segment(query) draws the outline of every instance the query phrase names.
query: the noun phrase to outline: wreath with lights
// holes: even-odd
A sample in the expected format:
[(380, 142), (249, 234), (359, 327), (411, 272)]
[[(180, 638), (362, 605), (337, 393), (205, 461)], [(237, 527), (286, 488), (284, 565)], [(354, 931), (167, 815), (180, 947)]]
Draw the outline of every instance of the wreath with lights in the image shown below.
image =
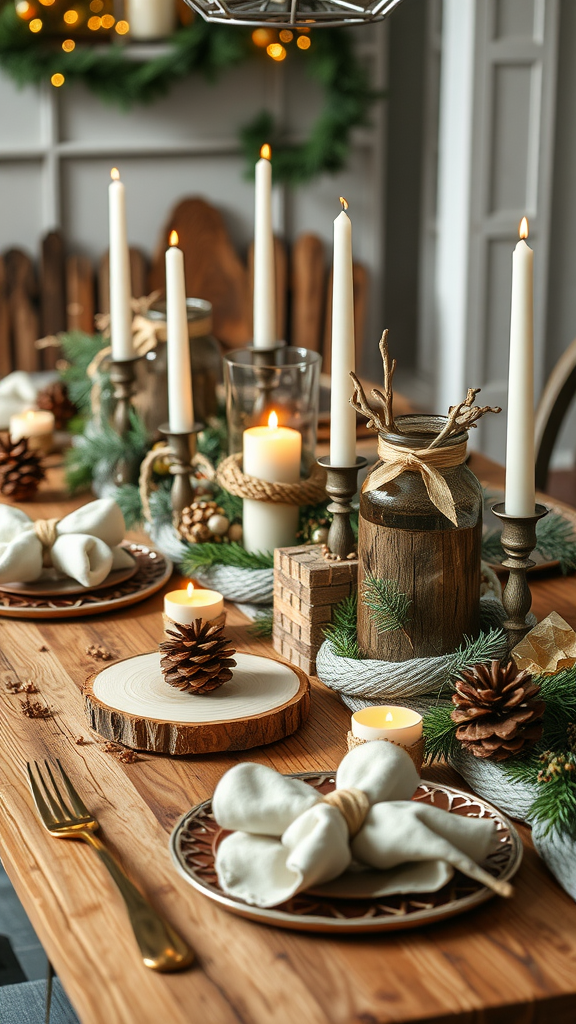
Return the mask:
[[(322, 86), (325, 96), (324, 106), (307, 139), (294, 145), (283, 143), (281, 131), (271, 114), (263, 111), (252, 121), (239, 129), (239, 138), (251, 175), (262, 143), (273, 144), (275, 181), (298, 185), (320, 174), (337, 172), (346, 164), (352, 128), (367, 124), (371, 105), (383, 95), (371, 89), (367, 72), (355, 53), (351, 37), (345, 28), (324, 28), (318, 32), (259, 29), (211, 25), (199, 19), (176, 31), (155, 58), (138, 60), (130, 56), (120, 37), (130, 30), (126, 21), (116, 21), (102, 0), (83, 0), (73, 6), (61, 0), (17, 0), (16, 5), (9, 3), (0, 11), (0, 67), (19, 85), (49, 83), (58, 88), (80, 81), (101, 98), (125, 109), (137, 103), (148, 104), (168, 93), (175, 83), (193, 74), (201, 74), (210, 81), (249, 59), (303, 62), (310, 77)], [(91, 42), (97, 32), (116, 39), (107, 45)]]

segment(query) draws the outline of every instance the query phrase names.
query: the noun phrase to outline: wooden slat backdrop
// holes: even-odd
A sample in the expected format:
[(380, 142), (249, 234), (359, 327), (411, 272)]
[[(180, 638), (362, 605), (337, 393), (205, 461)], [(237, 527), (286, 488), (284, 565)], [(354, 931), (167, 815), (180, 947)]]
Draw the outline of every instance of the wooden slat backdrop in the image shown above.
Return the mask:
[[(60, 232), (50, 232), (42, 241), (39, 281), (40, 289), (41, 331), (43, 336), (55, 335), (66, 329), (66, 301), (64, 244)], [(45, 369), (54, 368), (60, 355), (58, 348), (50, 347), (43, 350), (43, 365)]]
[(95, 277), (91, 261), (86, 256), (70, 255), (66, 261), (67, 329), (71, 331), (76, 329), (90, 334), (94, 332), (95, 300)]
[(29, 256), (18, 249), (11, 249), (5, 256), (5, 261), (15, 369), (33, 372), (39, 368), (39, 358), (35, 343), (40, 335), (40, 323), (36, 305), (37, 287), (34, 266)]
[[(95, 664), (85, 653), (88, 644), (103, 645), (120, 658), (153, 649), (160, 639), (162, 599), (160, 595), (123, 613), (80, 620), (36, 623), (0, 619), (0, 840), (3, 862), (84, 1024), (360, 1024), (574, 1024), (576, 1001), (576, 908), (532, 850), (528, 828), (520, 829), (526, 845), (525, 861), (515, 882), (517, 895), (510, 901), (496, 899), (468, 915), (428, 928), (383, 936), (331, 937), (293, 933), (242, 921), (217, 907), (179, 878), (168, 857), (168, 834), (182, 813), (212, 792), (223, 771), (240, 759), (241, 754), (179, 759), (147, 755), (135, 764), (121, 765), (96, 742), (78, 747), (74, 738), (87, 735), (80, 686)], [(156, 976), (141, 966), (121, 900), (98, 861), (86, 847), (50, 838), (38, 823), (24, 776), (25, 759), (60, 756), (85, 800), (102, 821), (104, 838), (155, 905), (162, 909), (198, 951), (198, 965), (186, 974)], [(306, 725), (287, 741), (248, 752), (247, 758), (283, 771), (333, 769), (344, 753), (349, 714), (334, 694), (314, 679), (312, 713)], [(576, 626), (575, 579), (556, 577), (533, 579), (534, 607), (540, 617), (553, 608)], [(9, 695), (2, 683), (12, 679), (35, 679), (55, 713), (53, 719), (30, 721), (21, 715), (18, 696)], [(242, 649), (268, 653), (270, 644), (250, 637), (242, 614), (232, 607), (229, 613), (230, 634)], [(54, 480), (49, 480), (38, 501), (24, 507), (35, 517), (62, 516), (72, 505), (55, 502)], [(474, 456), (474, 466), (484, 480), (500, 483), (502, 475)]]

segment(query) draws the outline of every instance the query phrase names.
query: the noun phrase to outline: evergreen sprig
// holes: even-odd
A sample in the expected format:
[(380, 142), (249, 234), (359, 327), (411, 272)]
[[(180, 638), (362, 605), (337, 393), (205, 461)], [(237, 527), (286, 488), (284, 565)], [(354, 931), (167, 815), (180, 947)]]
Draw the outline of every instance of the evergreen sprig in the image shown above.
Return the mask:
[(406, 627), (410, 620), (412, 603), (409, 597), (401, 591), (396, 581), (389, 579), (380, 579), (371, 574), (367, 574), (362, 585), (362, 601), (370, 610), (370, 617), (376, 629), (379, 634), (401, 630), (412, 645)]
[(334, 608), (332, 622), (324, 629), (324, 635), (330, 642), (334, 653), (340, 657), (359, 659), (361, 655), (357, 639), (357, 596), (354, 594), (347, 597)]
[[(0, 66), (19, 85), (48, 83), (54, 73), (65, 74), (64, 90), (71, 83), (80, 81), (101, 99), (126, 109), (136, 103), (148, 104), (167, 94), (176, 83), (193, 74), (200, 74), (211, 83), (228, 70), (250, 60), (267, 61), (268, 57), (252, 43), (250, 27), (209, 24), (199, 17), (190, 25), (176, 31), (169, 41), (169, 51), (149, 59), (135, 60), (122, 46), (78, 44), (71, 53), (64, 53), (51, 37), (31, 33), (26, 22), (19, 18), (12, 3), (7, 3), (0, 11)], [(277, 183), (301, 184), (322, 173), (334, 173), (344, 166), (349, 152), (352, 129), (367, 124), (370, 108), (381, 95), (371, 89), (366, 64), (356, 55), (351, 34), (342, 28), (325, 28), (310, 35), (311, 45), (305, 52), (293, 45), (288, 47), (286, 65), (301, 64), (325, 92), (324, 106), (307, 139), (299, 144), (286, 144), (281, 125), (264, 111), (239, 132), (247, 163), (247, 174), (252, 175), (262, 142), (272, 143), (274, 150), (274, 176)]]
[[(72, 331), (61, 334), (59, 338), (62, 353), (67, 365), (60, 371), (60, 375), (67, 388), (71, 400), (77, 407), (81, 415), (84, 419), (90, 416), (91, 412), (90, 400), (92, 383), (86, 372), (88, 367), (100, 350), (108, 343), (100, 334), (90, 335), (80, 331)], [(102, 393), (102, 400), (105, 404), (111, 396), (111, 388), (108, 375), (101, 374)]]
[(122, 438), (109, 423), (91, 424), (84, 434), (76, 436), (72, 447), (66, 452), (65, 461), (67, 486), (71, 493), (90, 486), (95, 477), (111, 477), (115, 466), (123, 459), (133, 466), (136, 477), (139, 466), (149, 446), (149, 438), (144, 423), (134, 410), (130, 410), (130, 427)]
[(248, 552), (239, 544), (235, 542), (219, 544), (209, 542), (194, 544), (186, 544), (180, 565), (184, 574), (192, 577), (197, 570), (217, 565), (246, 569), (265, 569), (273, 567), (273, 554), (264, 552)]
[(257, 613), (252, 624), (247, 631), (253, 636), (259, 638), (271, 638), (273, 630), (273, 609), (270, 607), (258, 612)]

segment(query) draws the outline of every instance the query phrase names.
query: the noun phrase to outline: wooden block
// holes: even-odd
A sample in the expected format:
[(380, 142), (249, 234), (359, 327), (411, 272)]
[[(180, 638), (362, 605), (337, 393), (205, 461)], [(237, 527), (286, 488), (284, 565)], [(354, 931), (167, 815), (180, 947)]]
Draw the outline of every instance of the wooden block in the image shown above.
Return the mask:
[(95, 311), (94, 306), (94, 274), (92, 265), (89, 259), (84, 256), (71, 255), (66, 261), (66, 298), (67, 330), (79, 330), (92, 335), (95, 329), (94, 324)]
[(40, 324), (36, 305), (37, 291), (36, 276), (31, 258), (21, 250), (12, 249), (5, 256), (6, 275), (15, 366), (15, 369), (33, 372), (40, 368), (40, 354), (35, 344), (40, 335)]
[[(54, 231), (47, 234), (42, 241), (41, 257), (40, 288), (41, 331), (43, 336), (56, 335), (66, 329), (65, 269), (64, 264), (64, 244), (60, 231)], [(53, 346), (42, 350), (43, 369), (51, 369), (55, 367), (60, 354), (59, 347)]]
[(10, 332), (10, 317), (6, 267), (4, 259), (0, 256), (0, 377), (4, 377), (13, 370), (13, 363)]
[(324, 639), (326, 626), (332, 621), (333, 609), (341, 601), (355, 592), (357, 585), (358, 561), (327, 562), (319, 545), (305, 545), (297, 547), (280, 549), (275, 553), (273, 639), (275, 650), (301, 668), (304, 658), (309, 665), (307, 671), (314, 672), (316, 655)]
[(322, 326), (325, 310), (325, 281), (326, 275), (324, 245), (319, 237), (309, 232), (300, 236), (295, 242), (292, 250), (291, 271), (292, 302), (291, 306), (292, 320), (291, 343), (296, 346), (319, 352), (322, 344)]

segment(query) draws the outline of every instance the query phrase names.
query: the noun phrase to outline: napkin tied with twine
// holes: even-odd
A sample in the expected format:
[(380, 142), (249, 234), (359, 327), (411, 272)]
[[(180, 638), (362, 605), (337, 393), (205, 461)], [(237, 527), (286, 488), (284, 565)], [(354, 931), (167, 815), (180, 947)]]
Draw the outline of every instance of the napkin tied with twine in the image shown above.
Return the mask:
[(457, 527), (457, 516), (455, 504), (449, 485), (439, 470), (454, 467), (463, 463), (466, 456), (466, 441), (444, 447), (416, 449), (399, 447), (378, 437), (378, 454), (384, 464), (373, 471), (367, 478), (362, 491), (372, 491), (393, 480), (406, 471), (419, 472), (425, 485), (428, 496), (438, 510)]
[(0, 583), (33, 582), (46, 575), (46, 570), (53, 569), (87, 587), (96, 586), (103, 582), (113, 569), (127, 568), (133, 565), (133, 558), (121, 545), (125, 531), (124, 519), (120, 508), (112, 498), (102, 498), (85, 505), (62, 519), (32, 520), (21, 510), (9, 505), (0, 504)]
[(402, 892), (436, 891), (452, 877), (455, 868), (506, 897), (513, 893), (510, 885), (493, 877), (480, 865), (497, 844), (496, 824), (491, 820), (464, 817), (411, 799), (421, 781), (407, 752), (389, 742), (370, 742), (356, 748), (344, 757), (336, 774), (336, 791), (325, 796), (301, 780), (282, 776), (268, 767), (244, 762), (230, 769), (219, 782), (212, 803), (215, 819), (223, 829), (232, 831), (218, 844), (216, 868), (221, 887), (229, 894), (259, 907), (275, 907), (302, 891), (330, 882), (349, 870), (377, 869), (380, 873), (378, 895)]

